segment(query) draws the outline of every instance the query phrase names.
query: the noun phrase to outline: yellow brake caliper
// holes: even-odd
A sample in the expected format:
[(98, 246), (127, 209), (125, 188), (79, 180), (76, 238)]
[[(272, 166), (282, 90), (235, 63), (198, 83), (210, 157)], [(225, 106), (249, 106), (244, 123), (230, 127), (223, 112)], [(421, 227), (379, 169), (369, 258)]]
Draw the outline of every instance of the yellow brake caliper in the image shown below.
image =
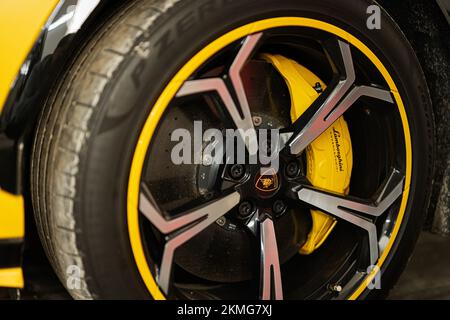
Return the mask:
[[(306, 152), (307, 178), (313, 186), (336, 193), (344, 195), (348, 194), (353, 161), (351, 141), (347, 123), (341, 116), (333, 125), (307, 147)], [(262, 58), (271, 63), (285, 79), (291, 96), (291, 118), (293, 122), (301, 116), (320, 94), (314, 88), (318, 82), (324, 91), (326, 85), (313, 73), (295, 61), (280, 55), (263, 54)], [(323, 244), (335, 226), (337, 221), (332, 217), (318, 210), (311, 210), (312, 226), (306, 242), (300, 249), (301, 254), (311, 254)]]

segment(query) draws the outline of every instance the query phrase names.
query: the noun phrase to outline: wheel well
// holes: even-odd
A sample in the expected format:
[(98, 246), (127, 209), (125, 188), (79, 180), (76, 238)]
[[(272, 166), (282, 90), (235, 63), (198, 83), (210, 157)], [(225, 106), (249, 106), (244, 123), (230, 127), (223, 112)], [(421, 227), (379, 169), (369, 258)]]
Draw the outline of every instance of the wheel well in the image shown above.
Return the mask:
[(450, 145), (450, 109), (449, 100), (450, 96), (449, 77), (450, 72), (449, 47), (445, 45), (443, 39), (450, 39), (450, 30), (448, 22), (442, 8), (435, 1), (421, 0), (379, 0), (379, 2), (393, 18), (402, 30), (412, 46), (420, 62), (426, 78), (433, 106), (435, 127), (436, 146), (434, 182), (425, 229), (444, 234), (450, 235), (450, 230), (436, 225), (433, 221), (438, 217), (450, 222), (450, 218), (443, 208), (449, 208), (448, 197), (446, 203), (442, 203), (441, 191), (443, 184), (444, 176), (449, 175), (448, 164)]
[[(22, 263), (27, 290), (31, 290), (35, 287), (40, 287), (44, 281), (52, 284), (56, 291), (64, 293), (64, 289), (60, 285), (53, 272), (46, 258), (38, 236), (34, 219), (30, 193), (29, 178), (30, 167), (29, 162), (37, 121), (43, 107), (57, 84), (63, 78), (66, 71), (74, 61), (84, 46), (109, 17), (130, 1), (107, 0), (100, 3), (77, 33), (65, 36), (58, 44), (54, 52), (43, 59), (38, 58), (34, 67), (21, 88), (19, 96), (12, 95), (1, 116), (0, 155), (0, 166), (7, 169), (0, 177), (0, 187), (14, 194), (22, 194), (25, 201), (25, 243), (22, 255)], [(41, 55), (43, 38), (41, 36), (30, 54)], [(35, 272), (40, 273), (37, 278)]]

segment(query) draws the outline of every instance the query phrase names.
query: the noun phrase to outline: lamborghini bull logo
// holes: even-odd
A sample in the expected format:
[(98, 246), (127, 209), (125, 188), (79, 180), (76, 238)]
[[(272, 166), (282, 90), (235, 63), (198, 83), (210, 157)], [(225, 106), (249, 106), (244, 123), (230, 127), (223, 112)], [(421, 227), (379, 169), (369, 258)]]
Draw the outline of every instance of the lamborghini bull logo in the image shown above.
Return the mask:
[(275, 179), (269, 178), (264, 178), (260, 180), (262, 183), (263, 190), (264, 189), (269, 189), (274, 183), (273, 184), (274, 180)]
[(277, 190), (279, 185), (278, 178), (277, 174), (275, 170), (271, 168), (266, 171), (256, 179), (255, 188), (263, 192), (271, 192)]

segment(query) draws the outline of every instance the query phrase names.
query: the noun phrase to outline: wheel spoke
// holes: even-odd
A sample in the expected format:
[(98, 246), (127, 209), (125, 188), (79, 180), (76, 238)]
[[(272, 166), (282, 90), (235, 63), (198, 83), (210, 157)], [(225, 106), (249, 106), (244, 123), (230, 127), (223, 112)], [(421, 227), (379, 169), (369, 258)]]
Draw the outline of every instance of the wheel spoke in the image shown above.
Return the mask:
[(241, 75), (242, 70), (254, 51), (263, 33), (259, 33), (247, 36), (231, 66), (228, 75), (238, 100), (240, 109), (237, 106), (225, 82), (222, 78), (215, 78), (192, 80), (186, 81), (177, 93), (177, 97), (182, 97), (195, 94), (210, 92), (216, 92), (219, 96), (237, 128), (242, 139), (245, 144), (250, 155), (256, 155), (258, 147), (257, 137), (253, 122), (249, 104), (242, 80)]
[(243, 44), (240, 50), (230, 68), (229, 75), (230, 79), (239, 102), (243, 117), (242, 120), (246, 126), (245, 129), (254, 129), (250, 108), (247, 97), (242, 80), (241, 73), (246, 63), (249, 59), (262, 36), (262, 33), (258, 33), (256, 34), (250, 35), (245, 39)]
[(355, 86), (354, 83), (356, 77), (350, 47), (347, 43), (337, 40), (334, 50), (329, 51), (330, 59), (335, 62), (338, 70), (331, 86), (327, 88), (302, 116), (293, 124), (294, 132), (293, 136), (287, 145), (290, 149), (290, 153), (298, 155), (312, 142), (317, 138), (351, 107), (360, 97), (365, 96), (374, 98), (392, 103), (393, 101), (390, 91), (385, 90), (370, 86)]
[(298, 199), (307, 204), (313, 207), (321, 210), (346, 221), (367, 231), (369, 238), (370, 260), (371, 265), (375, 264), (378, 258), (378, 243), (376, 227), (372, 220), (366, 216), (369, 216), (373, 218), (381, 216), (402, 194), (404, 177), (398, 170), (393, 171), (381, 189), (378, 196), (375, 201), (366, 201), (358, 199), (352, 199), (307, 187), (304, 187), (297, 191)]
[(281, 274), (278, 250), (276, 236), (273, 221), (267, 217), (263, 222), (260, 222), (260, 238), (261, 258), (260, 281), (260, 298), (263, 300), (268, 300), (272, 299), (279, 300), (283, 300), (283, 295)]
[(184, 213), (177, 218), (167, 221), (153, 203), (149, 192), (140, 192), (139, 208), (143, 215), (162, 233), (166, 235), (166, 241), (160, 267), (157, 276), (157, 281), (161, 289), (167, 294), (169, 290), (173, 259), (175, 250), (183, 244), (197, 235), (238, 204), (240, 200), (239, 192), (235, 192), (188, 211)]

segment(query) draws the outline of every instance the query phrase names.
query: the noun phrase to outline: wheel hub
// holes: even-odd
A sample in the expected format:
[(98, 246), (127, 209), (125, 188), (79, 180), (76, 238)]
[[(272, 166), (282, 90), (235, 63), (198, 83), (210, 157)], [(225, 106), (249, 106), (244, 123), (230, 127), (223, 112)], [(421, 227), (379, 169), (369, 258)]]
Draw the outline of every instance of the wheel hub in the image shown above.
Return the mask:
[(265, 198), (274, 196), (278, 190), (280, 186), (280, 179), (278, 174), (272, 167), (267, 169), (260, 169), (263, 171), (255, 175), (254, 184), (255, 190), (257, 194), (261, 197)]

